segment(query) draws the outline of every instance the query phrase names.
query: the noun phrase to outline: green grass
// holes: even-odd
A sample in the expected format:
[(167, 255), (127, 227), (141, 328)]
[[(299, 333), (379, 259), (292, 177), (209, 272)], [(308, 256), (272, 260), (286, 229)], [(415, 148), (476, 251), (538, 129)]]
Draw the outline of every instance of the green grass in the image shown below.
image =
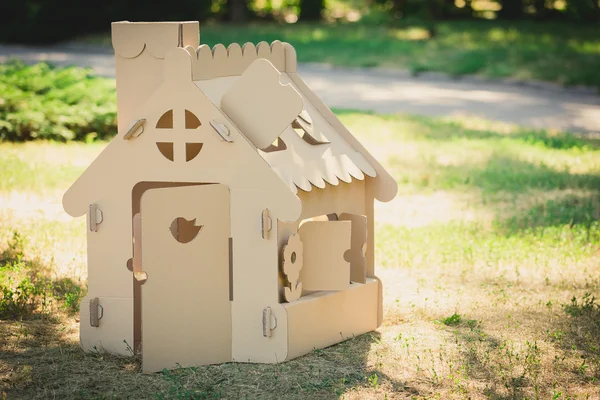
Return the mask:
[[(289, 42), (296, 47), (299, 62), (317, 62), (343, 66), (368, 67), (378, 66), (408, 69), (414, 72), (437, 71), (454, 75), (477, 74), (492, 78), (507, 77), (525, 80), (535, 79), (570, 85), (584, 85), (600, 88), (600, 31), (596, 26), (560, 23), (480, 21), (454, 21), (436, 23), (437, 35), (432, 39), (422, 23), (409, 21), (390, 26), (384, 23), (378, 25), (356, 24), (252, 24), (241, 26), (201, 24), (201, 42), (211, 45), (219, 43), (272, 41), (276, 39)], [(95, 43), (110, 44), (110, 40), (106, 35), (87, 39)]]
[(0, 168), (2, 178), (0, 182), (0, 193), (8, 193), (12, 191), (42, 193), (56, 191), (57, 188), (65, 188), (79, 176), (87, 166), (91, 157), (99, 153), (105, 145), (105, 141), (89, 144), (73, 143), (68, 146), (54, 142), (45, 142), (41, 146), (34, 143), (17, 144), (9, 143), (2, 143), (2, 155), (0, 159)]
[[(85, 284), (85, 221), (60, 214), (60, 195), (106, 144), (48, 143), (0, 144), (0, 250), (4, 260), (21, 260), (17, 269), (14, 261), (0, 263), (0, 282), (7, 287), (7, 276), (31, 276), (27, 270), (41, 274), (51, 305), (44, 305), (40, 294), (35, 310), (26, 305), (27, 318), (0, 320), (0, 393), (6, 392), (8, 398), (195, 398), (327, 398), (552, 399), (592, 399), (599, 395), (600, 358), (600, 141), (566, 134), (513, 128), (485, 121), (399, 116), (381, 116), (337, 109), (342, 120), (394, 175), (401, 189), (394, 202), (377, 205), (376, 257), (384, 288), (384, 323), (377, 331), (279, 365), (230, 364), (182, 369), (149, 375), (140, 374), (139, 358), (84, 353), (78, 347), (78, 321), (71, 309)], [(14, 242), (14, 229), (24, 238)]]

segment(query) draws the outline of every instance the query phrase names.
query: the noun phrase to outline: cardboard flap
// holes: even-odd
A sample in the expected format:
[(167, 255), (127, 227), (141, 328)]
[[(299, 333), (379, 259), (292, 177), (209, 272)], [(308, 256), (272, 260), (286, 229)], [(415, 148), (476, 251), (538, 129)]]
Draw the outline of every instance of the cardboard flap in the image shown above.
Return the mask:
[[(287, 185), (294, 191), (300, 190), (309, 192), (313, 190), (313, 186), (322, 189), (328, 184), (336, 186), (342, 181), (347, 183), (357, 180), (363, 180), (367, 177), (376, 177), (377, 173), (371, 162), (366, 159), (366, 155), (355, 149), (341, 131), (342, 127), (334, 127), (327, 119), (324, 110), (320, 109), (313, 98), (304, 93), (290, 75), (296, 75), (285, 72), (280, 75), (281, 83), (292, 85), (303, 98), (304, 108), (298, 116), (277, 138), (277, 145), (272, 140), (267, 147), (263, 147), (259, 153)], [(198, 71), (194, 71), (194, 83), (216, 104), (220, 104), (225, 93), (242, 78), (235, 76), (228, 76), (205, 80), (196, 80)], [(286, 63), (292, 57), (293, 47), (283, 43)], [(250, 43), (243, 48), (243, 54), (258, 52)], [(275, 43), (271, 47), (271, 56), (274, 57)], [(201, 67), (195, 64), (196, 69)]]
[(198, 21), (184, 22), (137, 23), (125, 21), (112, 23), (112, 44), (116, 54), (121, 57), (126, 58), (134, 58), (140, 55), (145, 49), (155, 58), (164, 59), (168, 51), (174, 47), (189, 45), (196, 47), (199, 41)]
[[(230, 232), (230, 192), (226, 186), (216, 184), (148, 189), (141, 197), (141, 227), (143, 268), (149, 278), (142, 288), (142, 339), (143, 347), (142, 364), (144, 372), (159, 371), (164, 368), (173, 368), (178, 365), (189, 366), (232, 361), (231, 347), (232, 327), (230, 293), (229, 244)], [(165, 297), (165, 293), (177, 294)]]
[(184, 48), (175, 47), (167, 53), (165, 61), (165, 81), (175, 81), (192, 82), (192, 60), (188, 51)]
[(343, 213), (339, 215), (339, 221), (350, 221), (352, 225), (351, 230), (351, 244), (350, 251), (346, 253), (346, 260), (350, 262), (350, 266), (351, 274), (350, 278), (352, 282), (361, 283), (366, 283), (367, 272), (366, 269), (366, 258), (365, 256), (367, 240), (367, 220), (365, 216), (361, 215)]
[[(304, 179), (308, 179), (312, 185), (322, 189), (324, 181), (334, 186), (339, 185), (339, 181), (349, 183), (353, 180), (364, 180), (366, 176), (376, 177), (376, 171), (360, 152), (355, 151), (342, 136), (324, 117), (321, 112), (303, 92), (305, 109), (294, 122), (280, 136), (286, 144), (286, 151), (260, 153), (271, 166), (278, 166), (280, 170), (290, 170), (293, 183), (301, 189), (309, 192), (311, 187), (305, 188)], [(291, 84), (296, 88), (296, 84), (290, 79), (289, 74), (282, 74), (282, 81)], [(304, 161), (302, 163), (296, 162), (299, 158)]]
[(270, 62), (264, 59), (259, 59), (253, 62), (250, 66), (223, 96), (221, 100), (221, 108), (226, 113), (257, 148), (267, 148), (300, 113), (303, 108), (303, 101), (298, 92), (290, 85), (281, 85), (280, 80), (280, 73)]
[(378, 328), (376, 313), (380, 301), (378, 296), (379, 282), (375, 279), (368, 279), (367, 284), (352, 284), (348, 290), (337, 292), (319, 292), (301, 297), (298, 301), (282, 304), (288, 315), (288, 360), (310, 352), (316, 348), (323, 348)]
[(292, 126), (297, 133), (308, 143), (313, 145), (324, 144), (329, 144), (330, 142), (328, 138), (324, 134), (321, 130), (315, 130), (313, 124), (312, 119), (306, 110), (305, 109), (293, 123)]
[(350, 265), (345, 259), (345, 253), (351, 248), (351, 221), (309, 221), (302, 224), (299, 229), (300, 238), (303, 244), (303, 264), (300, 274), (300, 281), (304, 290), (311, 291), (336, 291), (349, 289), (350, 280)]

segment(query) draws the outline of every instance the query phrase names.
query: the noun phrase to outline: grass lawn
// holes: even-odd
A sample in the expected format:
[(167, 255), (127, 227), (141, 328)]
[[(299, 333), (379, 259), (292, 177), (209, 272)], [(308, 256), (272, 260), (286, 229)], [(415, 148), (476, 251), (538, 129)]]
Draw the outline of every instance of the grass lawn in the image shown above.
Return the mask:
[[(600, 88), (600, 30), (597, 26), (553, 23), (535, 23), (524, 21), (511, 23), (495, 21), (455, 21), (436, 23), (437, 34), (433, 39), (422, 24), (408, 21), (395, 26), (356, 24), (252, 24), (245, 26), (206, 24), (201, 25), (201, 42), (212, 45), (219, 43), (272, 41), (276, 39), (292, 43), (296, 48), (299, 62), (324, 62), (336, 65), (367, 67), (379, 66), (409, 69), (414, 72), (437, 71), (454, 75), (477, 74), (489, 77), (508, 77), (527, 80), (536, 79), (570, 85), (585, 85)], [(105, 34), (84, 40), (110, 45), (110, 38)]]
[[(384, 322), (379, 330), (280, 365), (227, 364), (177, 370), (149, 375), (139, 373), (139, 359), (96, 353), (87, 355), (78, 348), (78, 317), (74, 310), (85, 284), (85, 222), (62, 214), (59, 199), (70, 183), (101, 150), (106, 143), (82, 144), (25, 143), (0, 145), (0, 281), (4, 288), (0, 325), (0, 397), (32, 399), (121, 398), (197, 399), (214, 398), (319, 398), (558, 399), (598, 399), (600, 389), (600, 141), (511, 128), (483, 121), (434, 119), (408, 116), (381, 116), (338, 109), (339, 116), (392, 172), (401, 186), (398, 198), (379, 207), (376, 245), (378, 272), (384, 283)], [(35, 283), (37, 303), (16, 292), (12, 299), (24, 298), (20, 304), (7, 304), (6, 290), (23, 280)], [(34, 293), (25, 283), (19, 293)]]

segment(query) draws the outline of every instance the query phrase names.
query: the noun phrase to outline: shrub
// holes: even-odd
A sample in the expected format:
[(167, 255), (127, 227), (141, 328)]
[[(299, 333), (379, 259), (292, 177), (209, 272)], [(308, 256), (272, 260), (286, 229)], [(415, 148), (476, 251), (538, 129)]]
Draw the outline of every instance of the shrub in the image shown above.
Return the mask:
[(116, 93), (113, 80), (95, 77), (91, 74), (91, 70), (77, 67), (55, 68), (45, 63), (28, 66), (18, 62), (0, 65), (0, 140), (19, 141), (42, 139), (59, 141), (104, 139), (113, 136), (116, 132)]
[(69, 313), (77, 313), (79, 310), (81, 299), (86, 295), (86, 290), (70, 278), (63, 278), (53, 282), (53, 294), (56, 299), (62, 301), (63, 303), (62, 307)]
[(462, 319), (460, 315), (455, 313), (453, 315), (442, 320), (442, 322), (446, 325), (451, 326), (460, 324), (460, 323)]
[(39, 264), (39, 260), (31, 260), (25, 256), (25, 239), (18, 231), (13, 231), (13, 238), (9, 240), (8, 245), (0, 254), (0, 320), (7, 319), (19, 320), (36, 318), (40, 315), (49, 315), (59, 306), (69, 314), (78, 313), (81, 300), (87, 293), (87, 289), (69, 278), (51, 279), (48, 265)]
[(32, 274), (31, 266), (25, 263), (12, 268), (11, 274), (0, 277), (0, 319), (11, 319), (18, 320), (35, 318), (38, 314), (49, 314), (56, 310), (51, 304), (58, 306), (70, 314), (76, 314), (79, 310), (80, 302), (87, 292), (87, 290), (71, 280), (66, 278), (55, 281), (43, 277), (39, 274)]
[(0, 269), (5, 267), (7, 265), (20, 263), (24, 256), (25, 239), (19, 232), (15, 230), (12, 234), (12, 238), (8, 242), (8, 248), (3, 251), (0, 255)]
[(0, 319), (23, 319), (30, 318), (38, 308), (42, 305), (42, 310), (45, 311), (44, 309), (48, 299), (48, 288), (39, 281), (37, 282), (32, 281), (29, 277), (24, 277), (15, 287), (9, 279), (7, 283), (0, 283)]

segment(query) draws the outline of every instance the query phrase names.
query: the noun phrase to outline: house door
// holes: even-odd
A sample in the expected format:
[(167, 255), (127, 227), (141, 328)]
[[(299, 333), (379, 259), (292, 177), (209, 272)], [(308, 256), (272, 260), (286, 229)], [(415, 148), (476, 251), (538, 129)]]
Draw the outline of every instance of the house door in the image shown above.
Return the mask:
[(141, 267), (148, 277), (142, 288), (142, 360), (144, 372), (160, 371), (164, 368), (199, 365), (231, 361), (231, 318), (229, 252), (230, 222), (228, 188), (222, 185), (213, 184), (179, 187), (149, 189), (141, 196)]

